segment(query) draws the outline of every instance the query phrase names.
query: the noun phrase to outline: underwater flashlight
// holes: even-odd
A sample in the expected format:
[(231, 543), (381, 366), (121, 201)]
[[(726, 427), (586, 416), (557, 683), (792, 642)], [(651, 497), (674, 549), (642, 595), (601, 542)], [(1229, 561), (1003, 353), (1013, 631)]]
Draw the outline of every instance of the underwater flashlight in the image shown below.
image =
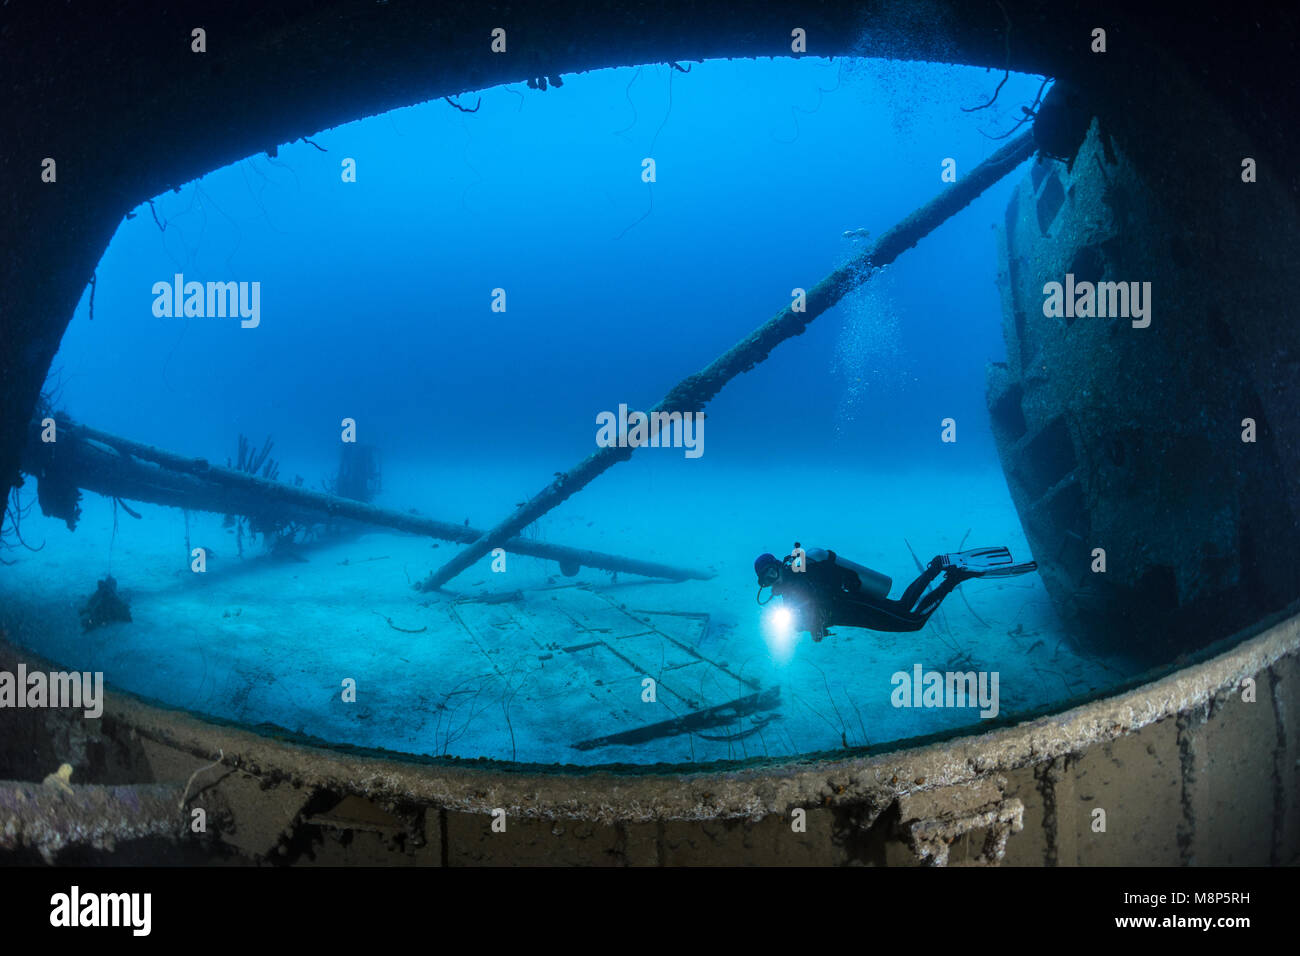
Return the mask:
[(796, 642), (795, 616), (790, 606), (778, 605), (769, 609), (763, 616), (763, 629), (765, 640), (774, 659), (779, 663), (786, 663), (792, 658)]

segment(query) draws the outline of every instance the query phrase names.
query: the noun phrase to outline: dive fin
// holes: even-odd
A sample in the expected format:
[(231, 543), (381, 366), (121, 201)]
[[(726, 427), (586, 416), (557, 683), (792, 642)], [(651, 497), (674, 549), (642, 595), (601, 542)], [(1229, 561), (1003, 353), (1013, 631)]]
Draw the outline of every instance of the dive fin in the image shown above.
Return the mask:
[(1001, 546), (974, 549), (941, 556), (941, 567), (960, 571), (972, 576), (991, 577), (1013, 576), (1034, 571), (1037, 567), (1036, 562), (1014, 564), (1009, 548)]
[(1036, 570), (1038, 566), (1036, 562), (1032, 561), (1030, 562), (991, 569), (981, 573), (981, 577), (1010, 577), (1032, 572)]

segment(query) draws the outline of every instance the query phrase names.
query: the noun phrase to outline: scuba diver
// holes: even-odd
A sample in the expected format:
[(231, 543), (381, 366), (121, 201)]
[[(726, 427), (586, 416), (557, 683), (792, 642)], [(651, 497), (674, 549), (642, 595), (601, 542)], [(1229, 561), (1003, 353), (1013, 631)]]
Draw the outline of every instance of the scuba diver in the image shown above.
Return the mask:
[[(842, 625), (894, 632), (919, 631), (946, 596), (965, 580), (978, 577), (1007, 577), (1036, 571), (1036, 562), (1014, 564), (1008, 547), (980, 548), (957, 553), (936, 555), (897, 601), (887, 597), (893, 580), (885, 575), (837, 556), (833, 551), (817, 548), (802, 549), (796, 542), (795, 551), (783, 561), (768, 553), (759, 556), (754, 563), (759, 585), (760, 606), (769, 602), (761, 600), (762, 589), (771, 587), (773, 596), (782, 596), (782, 606), (790, 611), (795, 632), (808, 631), (816, 642), (822, 640), (830, 626)], [(926, 589), (942, 573), (942, 582), (927, 594)]]

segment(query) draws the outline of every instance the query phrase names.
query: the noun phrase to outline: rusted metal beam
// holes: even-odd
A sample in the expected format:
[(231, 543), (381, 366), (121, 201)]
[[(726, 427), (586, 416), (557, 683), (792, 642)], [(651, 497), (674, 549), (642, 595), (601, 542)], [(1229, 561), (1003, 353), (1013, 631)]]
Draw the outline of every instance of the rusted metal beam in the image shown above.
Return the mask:
[(39, 851), (47, 863), (55, 863), (59, 852), (68, 847), (91, 847), (108, 850), (123, 841), (148, 837), (178, 838), (184, 830), (184, 816), (180, 804), (182, 789), (177, 785), (157, 784), (127, 786), (55, 785), (19, 782), (0, 782), (0, 849), (31, 848)]
[[(246, 472), (179, 455), (57, 417), (55, 442), (41, 442), (39, 423), (32, 424), (22, 470), (61, 488), (76, 486), (108, 496), (190, 509), (268, 519), (305, 521), (346, 520), (465, 544), (482, 538), (482, 529), (399, 511), (261, 478)], [(584, 566), (670, 580), (709, 579), (713, 572), (514, 537), (500, 545), (508, 552), (557, 561), (567, 575)]]

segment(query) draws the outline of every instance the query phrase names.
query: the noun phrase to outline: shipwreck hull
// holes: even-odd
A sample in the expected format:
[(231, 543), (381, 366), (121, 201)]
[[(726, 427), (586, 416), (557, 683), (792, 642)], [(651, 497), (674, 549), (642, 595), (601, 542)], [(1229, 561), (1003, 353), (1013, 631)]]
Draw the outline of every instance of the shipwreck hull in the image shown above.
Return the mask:
[[(1300, 511), (1300, 329), (1293, 319), (1298, 283), (1276, 251), (1295, 248), (1294, 85), (1275, 82), (1293, 55), (1294, 17), (1262, 27), (1254, 17), (1177, 18), (1136, 8), (1107, 18), (1114, 45), (1103, 57), (1087, 51), (1096, 12), (1019, 0), (996, 4), (798, 4), (759, 23), (724, 4), (670, 5), (667, 14), (516, 11), (511, 35), (527, 38), (527, 57), (492, 57), (483, 42), (497, 14), (460, 15), (417, 5), (357, 4), (344, 22), (294, 2), (267, 18), (256, 4), (237, 0), (207, 24), (225, 37), (211, 69), (187, 69), (185, 12), (136, 24), (109, 10), (66, 21), (69, 34), (44, 45), (46, 10), (23, 14), (6, 36), (14, 134), (0, 158), (7, 219), (26, 240), (0, 263), (7, 300), (0, 322), (0, 481), (15, 487), (32, 412), (69, 317), (121, 218), (147, 199), (217, 167), (349, 120), (428, 99), (550, 73), (717, 56), (788, 55), (792, 18), (819, 40), (815, 53), (905, 56), (1053, 75), (1088, 91), (1115, 138), (1109, 155), (1095, 125), (1070, 164), (1035, 165), (1010, 208), (1003, 240), (1007, 363), (990, 371), (990, 412), (1009, 487), (1058, 608), (1092, 643), (1130, 645), (1137, 625), (1153, 648), (1189, 648), (1297, 595), (1295, 514)], [(10, 846), (34, 858), (156, 861), (186, 833), (182, 802), (211, 808), (207, 849), (224, 846), (243, 859), (303, 859), (302, 840), (314, 830), (358, 835), (343, 857), (400, 862), (888, 862), (938, 858), (938, 839), (954, 839), (948, 854), (1025, 863), (1291, 863), (1300, 855), (1299, 640), (1294, 616), (1212, 658), (1143, 685), (1014, 728), (884, 752), (697, 772), (587, 773), (414, 762), (292, 743), (112, 694), (103, 722), (50, 711), (0, 711), (1, 779)], [(1042, 284), (1070, 273), (1154, 283), (1153, 325), (1144, 331), (1090, 318), (1063, 325), (1042, 315)], [(78, 766), (76, 807), (63, 807), (36, 782), (65, 762)], [(59, 157), (60, 185), (42, 184), (35, 174), (40, 156)], [(510, 836), (490, 836), (488, 814), (499, 806), (512, 816)], [(133, 788), (138, 818), (121, 823), (117, 787)], [(810, 839), (792, 839), (788, 813), (806, 806)], [(1096, 806), (1110, 809), (1109, 836), (1089, 827)], [(1198, 86), (1158, 49), (1181, 49)], [(1260, 182), (1241, 183), (1240, 162), (1258, 158)], [(1260, 441), (1241, 443), (1241, 419), (1255, 418)], [(1107, 549), (1107, 573), (1091, 572), (1093, 548)], [(0, 666), (32, 656), (0, 647)], [(1259, 696), (1241, 699), (1247, 677)]]
[[(1165, 659), (1232, 631), (1294, 599), (1299, 576), (1295, 498), (1297, 461), (1284, 433), (1272, 429), (1295, 409), (1295, 367), (1278, 366), (1296, 333), (1283, 325), (1295, 288), (1258, 246), (1258, 236), (1295, 231), (1294, 209), (1276, 185), (1242, 182), (1236, 153), (1187, 156), (1187, 146), (1153, 166), (1151, 155), (1134, 158), (1094, 118), (1071, 161), (1039, 158), (1015, 191), (997, 238), (1007, 361), (989, 366), (987, 395), (991, 424), (1010, 491), (1046, 586), (1066, 624), (1093, 647), (1134, 651)], [(1147, 316), (1048, 315), (1046, 284), (1151, 283)], [(1248, 156), (1247, 140), (1221, 118), (1218, 132)], [(1255, 441), (1242, 440), (1252, 422)]]

